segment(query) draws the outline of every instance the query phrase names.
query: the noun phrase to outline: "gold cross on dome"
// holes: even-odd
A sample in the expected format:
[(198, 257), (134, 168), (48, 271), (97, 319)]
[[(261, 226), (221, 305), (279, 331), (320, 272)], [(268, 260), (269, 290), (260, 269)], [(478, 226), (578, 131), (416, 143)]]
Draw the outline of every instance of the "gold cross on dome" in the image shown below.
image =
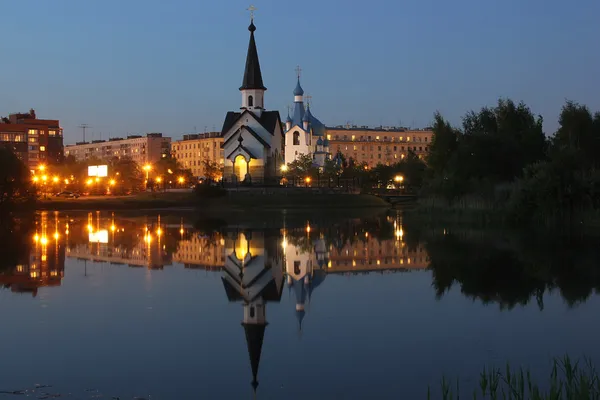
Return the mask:
[(311, 99), (312, 101), (312, 96), (308, 95), (305, 96), (307, 105), (310, 105)]
[(295, 70), (297, 74), (297, 77), (300, 78), (302, 69), (300, 69), (302, 68), (298, 65)]
[(252, 21), (254, 17), (254, 11), (258, 10), (257, 9), (254, 5), (250, 5), (248, 9), (247, 7), (247, 10), (250, 11), (250, 14)]

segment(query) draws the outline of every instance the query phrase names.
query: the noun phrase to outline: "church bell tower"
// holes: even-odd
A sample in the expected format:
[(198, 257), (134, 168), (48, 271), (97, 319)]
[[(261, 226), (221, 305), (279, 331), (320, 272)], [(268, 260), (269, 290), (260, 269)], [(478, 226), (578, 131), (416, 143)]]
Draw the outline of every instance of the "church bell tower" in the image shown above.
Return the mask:
[(253, 22), (254, 18), (254, 7), (250, 7), (251, 15), (251, 22), (248, 28), (250, 32), (250, 38), (247, 55), (244, 75), (242, 85), (239, 90), (242, 92), (242, 105), (241, 109), (251, 111), (258, 117), (260, 117), (264, 108), (264, 93), (267, 90), (263, 83), (262, 75), (260, 67), (257, 49), (254, 36), (256, 28)]

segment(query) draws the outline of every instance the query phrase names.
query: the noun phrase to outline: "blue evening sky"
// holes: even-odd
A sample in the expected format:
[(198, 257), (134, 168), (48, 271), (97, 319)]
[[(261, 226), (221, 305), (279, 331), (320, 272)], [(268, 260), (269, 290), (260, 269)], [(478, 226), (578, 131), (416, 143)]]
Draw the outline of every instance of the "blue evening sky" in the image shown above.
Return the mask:
[[(329, 126), (338, 124), (428, 126), (436, 109), (455, 124), (469, 110), (494, 104), (500, 96), (525, 101), (534, 112), (544, 116), (546, 133), (556, 130), (558, 113), (566, 98), (587, 104), (592, 110), (600, 110), (600, 55), (598, 51), (600, 0), (373, 0), (360, 2), (352, 0), (256, 0), (256, 37), (264, 81), (268, 88), (265, 107), (285, 113), (295, 85), (295, 68), (298, 64), (303, 68), (302, 81), (305, 91), (312, 96), (314, 114)], [(248, 42), (249, 0), (51, 0), (14, 0), (3, 2), (0, 29), (0, 116), (34, 107), (40, 117), (61, 119), (67, 144), (81, 139), (80, 123), (90, 124), (87, 140), (159, 131), (177, 138), (190, 131), (220, 130), (226, 111), (239, 109), (241, 101), (239, 92)]]

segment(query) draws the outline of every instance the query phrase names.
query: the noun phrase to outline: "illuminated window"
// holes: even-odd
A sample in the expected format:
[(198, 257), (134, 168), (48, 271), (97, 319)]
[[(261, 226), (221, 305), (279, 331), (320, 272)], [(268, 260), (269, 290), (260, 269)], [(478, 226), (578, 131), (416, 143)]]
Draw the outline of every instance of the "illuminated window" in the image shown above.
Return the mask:
[(351, 140), (354, 141), (355, 139), (355, 135), (352, 135)]
[(36, 143), (38, 142), (38, 138), (36, 137), (31, 137), (27, 140), (31, 143)]
[(29, 135), (38, 135), (38, 130), (33, 129), (29, 129), (28, 132)]
[(46, 150), (45, 146), (40, 146), (39, 150), (42, 152), (46, 151)]
[(376, 136), (376, 140), (379, 141), (380, 139), (380, 137), (378, 136)]
[(56, 131), (54, 130), (49, 130), (48, 132), (49, 136), (56, 136)]

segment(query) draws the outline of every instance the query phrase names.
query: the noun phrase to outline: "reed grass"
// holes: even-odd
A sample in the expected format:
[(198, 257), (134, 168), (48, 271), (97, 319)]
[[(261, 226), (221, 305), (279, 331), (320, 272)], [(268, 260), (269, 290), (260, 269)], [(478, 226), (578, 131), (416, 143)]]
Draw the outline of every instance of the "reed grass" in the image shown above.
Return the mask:
[[(600, 379), (594, 366), (589, 359), (585, 359), (582, 365), (578, 361), (573, 363), (569, 357), (565, 357), (553, 360), (552, 370), (548, 381), (539, 384), (533, 380), (530, 371), (521, 369), (513, 370), (508, 363), (504, 371), (498, 368), (488, 369), (484, 368), (480, 375), (479, 388), (474, 390), (471, 396), (461, 396), (459, 381), (453, 382), (444, 377), (441, 382), (441, 395), (440, 399), (445, 400), (473, 399), (508, 400), (600, 400)], [(427, 399), (433, 399), (430, 386), (427, 393)]]

